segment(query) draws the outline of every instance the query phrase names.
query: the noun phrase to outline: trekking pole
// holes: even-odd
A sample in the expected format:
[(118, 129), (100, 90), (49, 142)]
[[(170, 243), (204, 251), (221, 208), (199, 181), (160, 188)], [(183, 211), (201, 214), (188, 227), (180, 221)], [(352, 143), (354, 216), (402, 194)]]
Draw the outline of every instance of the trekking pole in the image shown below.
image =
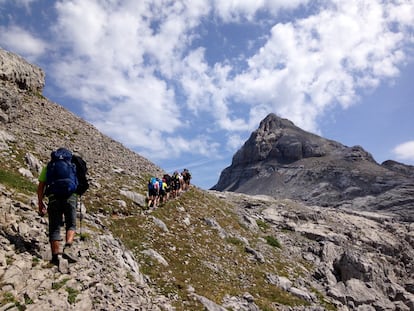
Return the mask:
[(80, 240), (83, 241), (84, 239), (82, 232), (82, 220), (83, 218), (82, 209), (81, 196), (79, 196), (78, 202), (79, 206), (79, 210), (80, 216), (79, 215), (80, 223)]

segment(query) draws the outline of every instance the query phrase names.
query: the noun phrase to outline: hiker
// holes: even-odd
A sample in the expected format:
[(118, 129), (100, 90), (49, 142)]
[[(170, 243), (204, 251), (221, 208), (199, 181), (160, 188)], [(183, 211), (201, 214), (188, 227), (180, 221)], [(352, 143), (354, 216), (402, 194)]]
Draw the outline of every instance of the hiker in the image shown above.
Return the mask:
[(180, 182), (180, 177), (178, 171), (175, 171), (172, 176), (171, 181), (172, 193), (172, 197), (174, 198), (178, 197), (180, 190), (181, 185)]
[(186, 191), (188, 190), (190, 186), (191, 174), (188, 169), (185, 168), (181, 174), (183, 178), (183, 190)]
[(154, 210), (157, 206), (159, 193), (159, 184), (156, 177), (151, 177), (149, 181), (148, 182), (148, 208), (153, 207), (154, 207)]
[(167, 200), (167, 191), (166, 193), (167, 185), (166, 181), (163, 177), (163, 179), (159, 179), (159, 196), (160, 204), (165, 203)]
[[(86, 164), (79, 156), (77, 160), (79, 163), (83, 162), (84, 167), (78, 167), (74, 160), (75, 156), (66, 148), (60, 148), (51, 153), (51, 160), (42, 170), (38, 178), (39, 182), (37, 191), (39, 215), (44, 216), (47, 212), (49, 223), (49, 239), (51, 247), (52, 256), (51, 263), (57, 265), (59, 264), (59, 255), (66, 259), (72, 263), (77, 261), (77, 257), (73, 251), (72, 246), (76, 232), (76, 211), (78, 195), (83, 194), (89, 186), (86, 179)], [(60, 251), (60, 241), (62, 240), (60, 234), (60, 228), (63, 222), (63, 215), (64, 217), (65, 229), (66, 233), (65, 238), (65, 243), (62, 254)], [(43, 200), (46, 195), (48, 199), (47, 209)], [(78, 178), (77, 174), (85, 174), (85, 176)]]
[(165, 198), (167, 202), (169, 200), (171, 191), (171, 176), (168, 174), (164, 174), (163, 177), (163, 182), (165, 182), (165, 186), (166, 198)]

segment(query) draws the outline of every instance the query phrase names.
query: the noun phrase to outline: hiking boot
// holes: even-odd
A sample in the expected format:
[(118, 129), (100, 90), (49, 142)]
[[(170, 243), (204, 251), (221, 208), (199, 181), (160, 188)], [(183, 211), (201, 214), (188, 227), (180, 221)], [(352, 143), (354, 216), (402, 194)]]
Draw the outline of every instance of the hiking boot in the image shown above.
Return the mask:
[(49, 262), (50, 264), (55, 266), (59, 266), (59, 259), (57, 256), (56, 258), (52, 258)]
[(75, 263), (78, 261), (78, 257), (75, 253), (72, 247), (72, 245), (68, 244), (66, 244), (63, 249), (62, 257), (68, 260), (69, 263)]

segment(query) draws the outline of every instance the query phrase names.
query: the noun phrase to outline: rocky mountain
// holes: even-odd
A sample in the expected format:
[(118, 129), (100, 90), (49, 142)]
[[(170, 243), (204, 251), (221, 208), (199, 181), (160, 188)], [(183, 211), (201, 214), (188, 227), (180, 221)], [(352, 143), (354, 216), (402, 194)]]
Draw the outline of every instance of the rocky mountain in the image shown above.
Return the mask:
[(231, 191), (249, 194), (264, 194), (279, 198), (288, 198), (300, 200), (308, 204), (312, 204), (362, 210), (382, 210), (398, 215), (406, 221), (414, 221), (414, 167), (393, 161), (386, 161), (381, 165), (377, 163), (369, 153), (359, 146), (348, 147), (341, 144), (304, 131), (288, 120), (280, 118), (274, 114), (269, 114), (260, 124), (259, 128), (252, 133), (250, 137), (234, 156), (231, 165), (222, 171), (219, 181), (212, 189), (222, 191)]
[[(340, 209), (334, 204), (325, 206), (309, 205), (290, 198), (276, 198), (271, 196), (200, 190), (196, 186), (155, 210), (147, 210), (145, 202), (146, 182), (150, 176), (163, 174), (162, 169), (103, 134), (91, 125), (41, 94), (44, 83), (44, 74), (41, 69), (28, 63), (20, 57), (0, 49), (0, 311), (7, 310), (235, 310), (246, 311), (269, 310), (315, 311), (326, 310), (414, 310), (414, 226), (386, 211), (362, 211), (346, 208)], [(36, 180), (40, 169), (48, 160), (51, 150), (61, 146), (66, 146), (82, 154), (88, 164), (91, 187), (83, 197), (78, 214), (78, 233), (73, 246), (80, 260), (72, 265), (62, 259), (58, 267), (49, 264), (50, 254), (47, 233), (47, 218), (37, 215)], [(386, 162), (381, 168), (404, 178), (411, 173), (410, 168), (395, 162)], [(312, 144), (307, 156), (327, 151)], [(327, 143), (327, 150), (333, 150), (336, 143)], [(309, 139), (316, 142), (317, 137), (309, 134)], [(359, 149), (353, 153), (368, 156)], [(288, 126), (293, 126), (289, 121), (280, 120)], [(294, 151), (285, 151), (294, 157)], [(384, 197), (384, 205), (390, 200)]]

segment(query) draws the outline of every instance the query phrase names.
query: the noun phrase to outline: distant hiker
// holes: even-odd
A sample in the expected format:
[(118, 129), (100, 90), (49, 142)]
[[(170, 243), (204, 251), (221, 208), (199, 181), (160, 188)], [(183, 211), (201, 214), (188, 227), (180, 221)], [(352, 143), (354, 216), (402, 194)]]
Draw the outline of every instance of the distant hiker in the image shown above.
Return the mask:
[[(51, 247), (52, 257), (51, 263), (58, 265), (59, 261), (61, 236), (60, 235), (60, 228), (63, 222), (63, 215), (66, 229), (65, 243), (62, 256), (72, 263), (77, 261), (77, 256), (73, 253), (72, 246), (76, 231), (76, 211), (78, 195), (83, 194), (89, 187), (86, 177), (86, 163), (78, 156), (73, 156), (71, 151), (64, 148), (60, 148), (51, 153), (51, 159), (47, 166), (43, 167), (38, 179), (39, 183), (37, 191), (39, 214), (42, 216), (48, 213), (49, 225), (49, 239)], [(47, 210), (43, 200), (46, 195), (48, 198), (48, 205)]]
[(158, 182), (156, 177), (151, 177), (149, 181), (148, 182), (148, 207), (152, 207), (156, 208), (157, 207), (159, 192), (159, 182)]
[(181, 174), (183, 177), (183, 189), (184, 191), (188, 190), (190, 186), (191, 174), (188, 169), (185, 168)]
[(167, 194), (167, 186), (166, 179), (164, 178), (159, 180), (160, 189), (159, 196), (160, 200), (160, 204), (162, 203), (166, 203), (168, 199)]
[(181, 185), (180, 182), (180, 173), (179, 175), (178, 171), (175, 171), (172, 176), (171, 181), (172, 194), (172, 198), (176, 198), (179, 194)]
[(163, 176), (163, 180), (166, 184), (166, 190), (165, 188), (166, 194), (166, 200), (169, 200), (171, 191), (171, 176), (168, 174), (164, 174)]

